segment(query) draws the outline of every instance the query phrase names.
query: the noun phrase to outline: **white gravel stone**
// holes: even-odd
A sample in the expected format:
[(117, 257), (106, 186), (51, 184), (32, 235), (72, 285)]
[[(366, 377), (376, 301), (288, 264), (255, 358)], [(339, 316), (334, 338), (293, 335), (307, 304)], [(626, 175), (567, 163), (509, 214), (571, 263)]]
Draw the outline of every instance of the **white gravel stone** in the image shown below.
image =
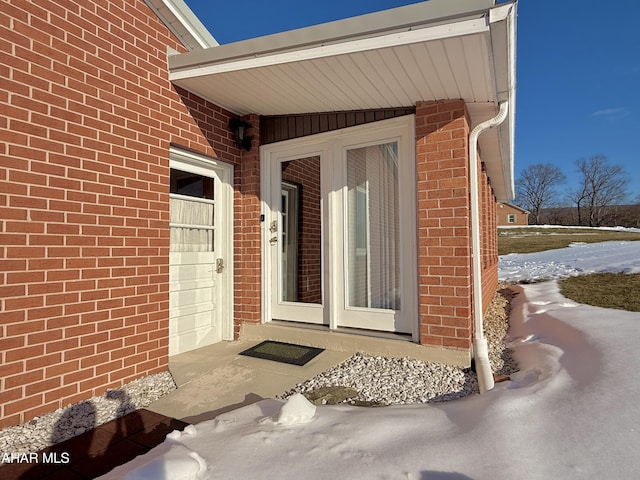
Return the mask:
[(296, 393), (306, 393), (321, 387), (340, 386), (350, 387), (359, 392), (357, 397), (345, 401), (354, 404), (369, 403), (380, 405), (390, 405), (423, 403), (431, 401), (445, 401), (466, 396), (478, 390), (475, 373), (470, 370), (452, 366), (429, 363), (409, 358), (394, 358), (369, 355), (359, 352), (340, 364), (298, 385), (281, 397), (286, 398)]
[(58, 443), (83, 433), (97, 426), (148, 405), (159, 398), (177, 388), (169, 372), (163, 372), (133, 381), (119, 389), (109, 390), (104, 395), (71, 405), (32, 419), (24, 424), (0, 430), (0, 460), (3, 453), (21, 453), (34, 452), (53, 444)]
[[(359, 352), (340, 364), (298, 385), (280, 396), (285, 399), (296, 393), (306, 393), (322, 387), (342, 386), (351, 388), (359, 392), (358, 396), (343, 401), (352, 404), (390, 405), (422, 403), (455, 400), (479, 391), (476, 374), (471, 370), (448, 365), (423, 362), (415, 359), (372, 356)], [(503, 341), (508, 329), (509, 301), (513, 293), (502, 284), (495, 295), (484, 317), (485, 334), (489, 344), (489, 359), (494, 373), (508, 375), (516, 371), (517, 367)]]

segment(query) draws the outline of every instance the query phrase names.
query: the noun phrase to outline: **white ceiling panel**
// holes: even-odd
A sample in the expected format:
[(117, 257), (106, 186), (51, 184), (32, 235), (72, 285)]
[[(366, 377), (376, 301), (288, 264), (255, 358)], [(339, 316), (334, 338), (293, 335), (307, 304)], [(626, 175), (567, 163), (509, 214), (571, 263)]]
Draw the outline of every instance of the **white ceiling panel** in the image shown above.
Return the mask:
[(288, 63), (190, 77), (174, 80), (175, 84), (194, 92), (239, 114), (255, 113), (263, 115), (292, 114), (323, 111), (384, 108), (411, 105), (420, 100), (424, 101), (461, 98), (470, 103), (493, 101), (491, 93), (494, 89), (490, 83), (490, 58), (486, 55), (488, 34), (477, 34), (352, 53)]
[(409, 49), (412, 54), (415, 67), (420, 70), (422, 76), (420, 80), (423, 87), (421, 88), (422, 94), (421, 99), (437, 98), (440, 99), (448, 98), (446, 88), (425, 43), (409, 45)]

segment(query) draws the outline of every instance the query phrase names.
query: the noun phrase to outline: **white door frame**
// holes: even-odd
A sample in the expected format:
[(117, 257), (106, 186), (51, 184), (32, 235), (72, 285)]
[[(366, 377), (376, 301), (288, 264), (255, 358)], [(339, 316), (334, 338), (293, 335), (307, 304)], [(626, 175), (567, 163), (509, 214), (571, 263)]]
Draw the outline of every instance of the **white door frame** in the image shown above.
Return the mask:
[[(346, 164), (343, 157), (346, 150), (363, 145), (379, 144), (388, 141), (399, 141), (400, 159), (403, 167), (399, 171), (401, 232), (400, 241), (405, 258), (401, 276), (402, 306), (403, 313), (412, 319), (410, 332), (414, 341), (418, 340), (419, 333), (418, 310), (417, 233), (415, 151), (415, 115), (401, 117), (270, 144), (260, 147), (261, 194), (262, 234), (262, 323), (269, 322), (273, 317), (272, 299), (273, 289), (273, 267), (269, 255), (271, 245), (269, 241), (272, 235), (269, 229), (272, 221), (277, 219), (276, 207), (272, 205), (275, 189), (280, 189), (279, 169), (274, 168), (287, 158), (292, 159), (321, 155), (321, 176), (323, 205), (322, 222), (335, 221), (328, 229), (323, 228), (323, 305), (318, 307), (324, 309), (324, 324), (333, 329), (341, 328), (340, 319), (345, 309), (344, 300), (345, 294), (344, 261), (341, 248), (329, 248), (336, 245), (344, 245), (344, 227), (333, 219), (343, 218), (344, 203), (341, 196), (346, 176)], [(366, 314), (376, 313), (374, 309), (367, 309)], [(340, 281), (324, 280), (337, 278), (340, 274)]]
[[(270, 321), (274, 317), (285, 320), (297, 318), (306, 323), (329, 325), (329, 313), (326, 307), (330, 304), (330, 297), (323, 287), (322, 304), (287, 302), (279, 301), (278, 296), (279, 280), (278, 271), (281, 267), (280, 263), (271, 259), (280, 248), (281, 230), (281, 219), (278, 213), (278, 208), (274, 203), (280, 198), (281, 188), (281, 164), (287, 161), (319, 156), (321, 164), (329, 157), (326, 144), (312, 142), (307, 144), (280, 145), (281, 148), (268, 149), (272, 144), (261, 148), (261, 209), (264, 220), (262, 224), (262, 300), (262, 322)], [(322, 247), (321, 270), (321, 281), (323, 285), (327, 273), (326, 269), (327, 261), (325, 254), (328, 246), (323, 243)], [(321, 223), (325, 224), (327, 217), (327, 210), (325, 206), (325, 195), (321, 194)], [(326, 168), (321, 168), (321, 193), (328, 183)], [(271, 226), (275, 222), (277, 231), (272, 231)]]
[(233, 165), (216, 159), (170, 146), (170, 168), (210, 177), (212, 171), (216, 173), (221, 182), (221, 188), (215, 198), (221, 213), (216, 221), (216, 233), (218, 237), (220, 256), (224, 262), (224, 267), (219, 277), (219, 302), (222, 324), (222, 340), (234, 340), (234, 292), (233, 288), (234, 268), (233, 223)]

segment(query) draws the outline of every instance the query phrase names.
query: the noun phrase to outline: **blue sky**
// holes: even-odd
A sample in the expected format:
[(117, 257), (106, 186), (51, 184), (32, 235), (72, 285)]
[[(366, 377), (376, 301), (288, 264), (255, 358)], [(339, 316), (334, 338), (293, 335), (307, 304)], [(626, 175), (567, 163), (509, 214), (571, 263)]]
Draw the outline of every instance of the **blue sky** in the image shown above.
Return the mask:
[[(564, 0), (560, 1), (520, 0), (518, 8), (516, 133), (516, 176), (529, 165), (537, 163), (551, 163), (560, 167), (568, 178), (565, 190), (576, 187), (575, 160), (593, 155), (606, 155), (611, 163), (621, 165), (629, 175), (629, 189), (632, 198), (640, 194), (640, 32), (636, 22), (640, 15), (640, 2), (617, 0), (607, 2), (592, 0)], [(189, 6), (218, 41), (222, 44), (409, 4), (417, 2), (397, 0), (325, 0), (316, 3), (297, 0), (248, 0), (241, 2), (213, 2), (209, 0), (185, 0)]]

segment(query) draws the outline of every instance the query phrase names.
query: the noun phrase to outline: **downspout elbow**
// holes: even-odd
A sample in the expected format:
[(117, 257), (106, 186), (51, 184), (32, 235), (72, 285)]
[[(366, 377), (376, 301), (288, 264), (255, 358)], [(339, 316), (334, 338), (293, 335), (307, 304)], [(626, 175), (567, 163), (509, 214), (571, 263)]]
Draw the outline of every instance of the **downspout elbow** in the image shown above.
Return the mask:
[(494, 387), (493, 373), (490, 365), (488, 351), (488, 343), (483, 330), (482, 279), (481, 249), (480, 238), (480, 224), (478, 176), (478, 160), (477, 156), (478, 138), (482, 132), (501, 123), (507, 118), (509, 102), (505, 101), (500, 104), (498, 115), (474, 127), (469, 136), (469, 165), (471, 220), (472, 254), (473, 302), (473, 309), (475, 321), (475, 331), (473, 343), (476, 371), (481, 395)]

